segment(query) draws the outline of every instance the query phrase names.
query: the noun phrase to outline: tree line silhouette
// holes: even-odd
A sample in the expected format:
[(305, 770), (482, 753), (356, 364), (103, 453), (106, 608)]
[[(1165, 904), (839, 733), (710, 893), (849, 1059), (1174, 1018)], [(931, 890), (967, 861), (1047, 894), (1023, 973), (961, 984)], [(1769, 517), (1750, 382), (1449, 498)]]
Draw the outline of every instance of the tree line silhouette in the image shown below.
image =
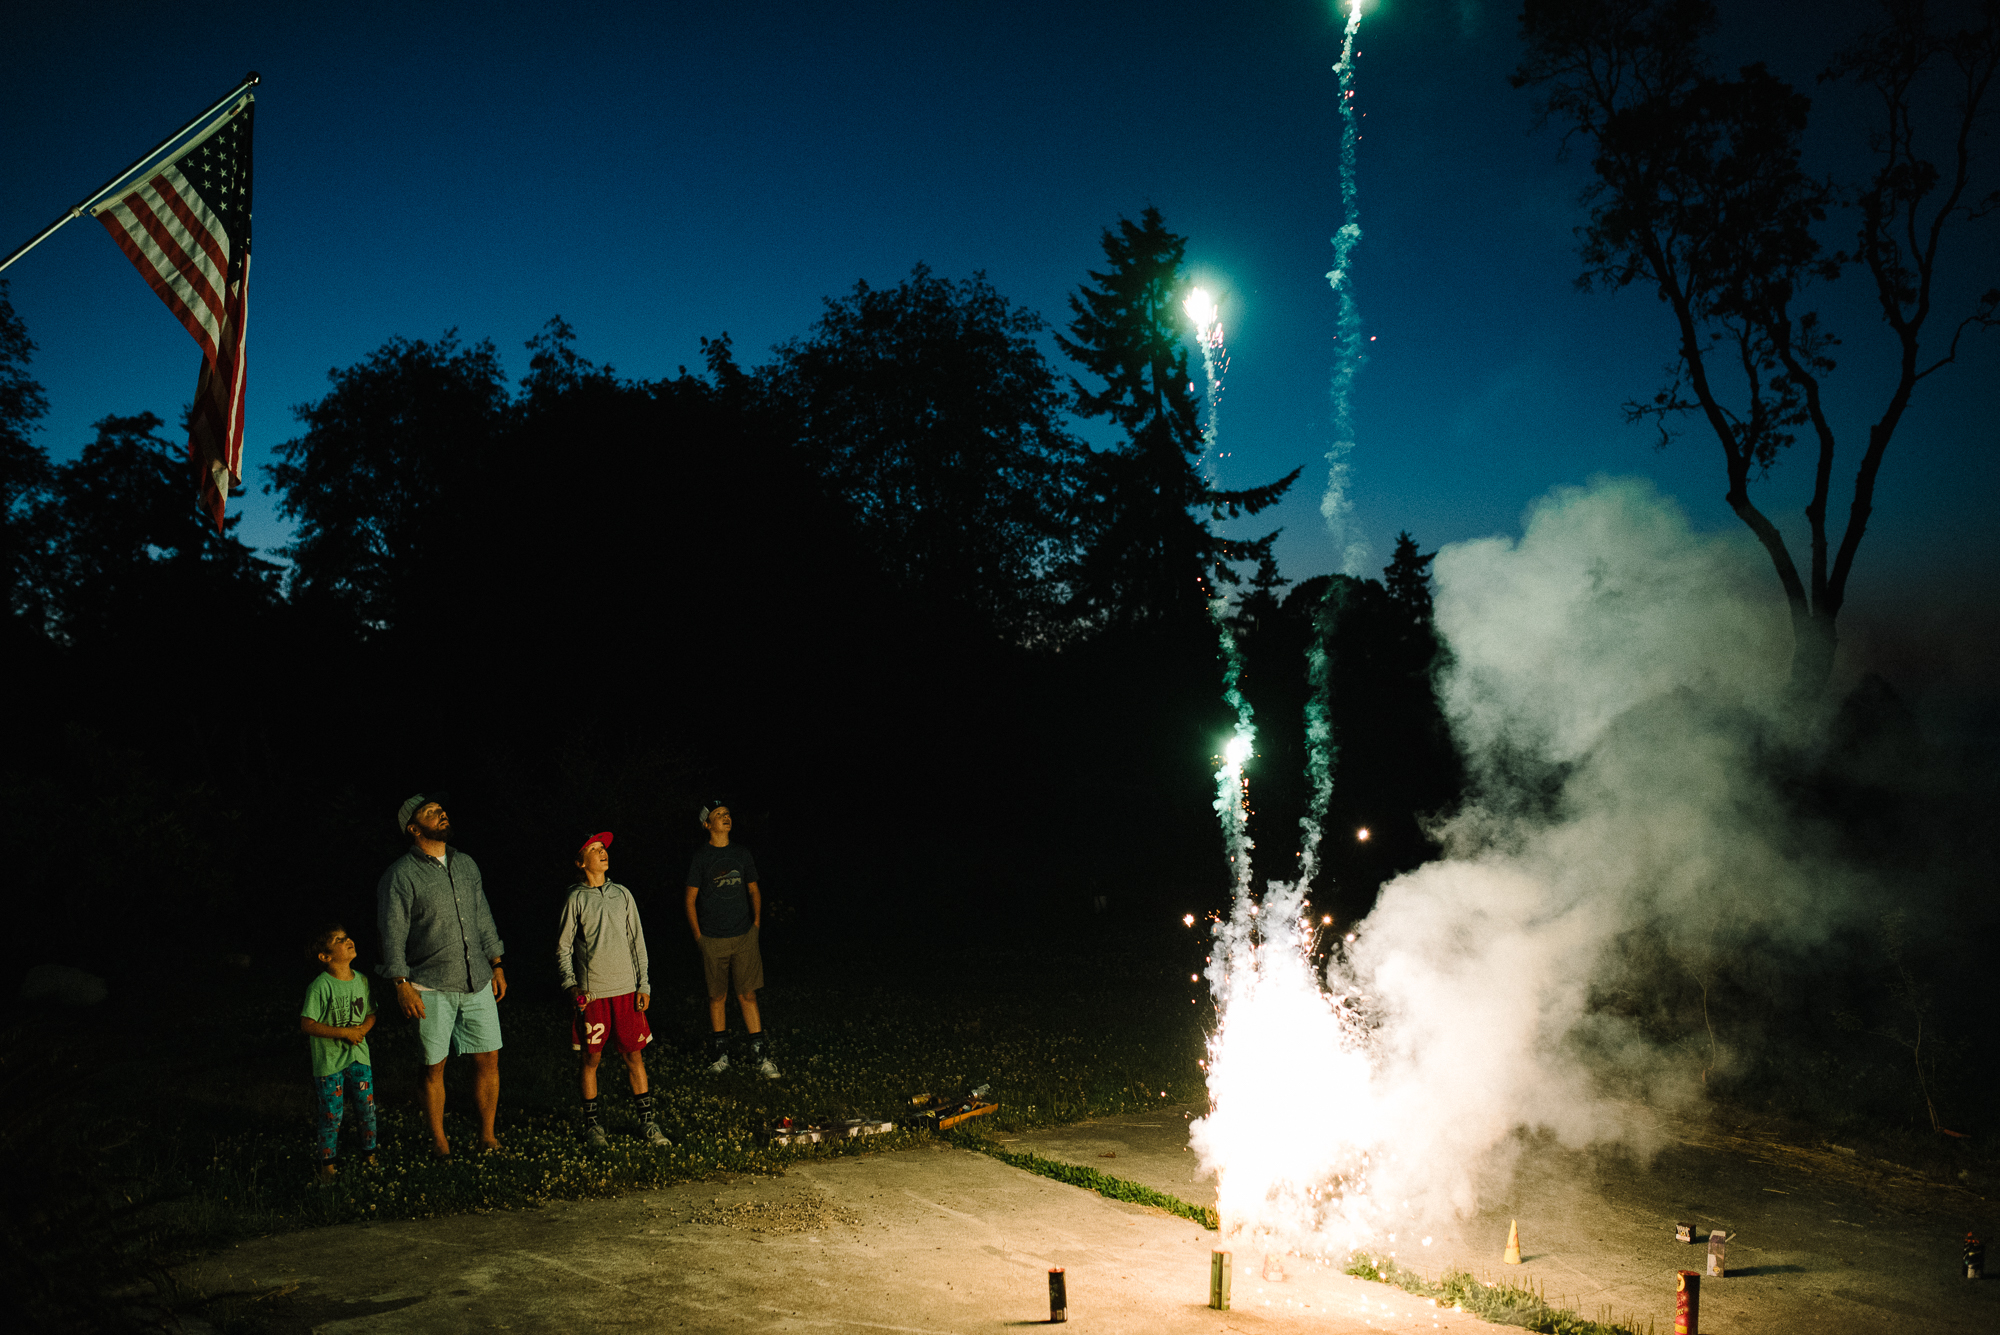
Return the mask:
[[(1229, 591), (1265, 742), (1255, 788), (1264, 847), (1292, 847), (1305, 801), (1301, 718), (1310, 637), (1330, 637), (1341, 692), (1368, 704), (1343, 714), (1333, 873), (1347, 913), (1363, 911), (1382, 877), (1423, 857), (1419, 818), (1455, 797), (1459, 774), (1432, 695), (1427, 559), (1405, 534), (1386, 582), (1327, 576), (1288, 585), (1263, 539), (1225, 540), (1217, 521), (1264, 511), (1299, 475), (1232, 492), (1208, 484), (1181, 320), (1184, 241), (1151, 209), (1104, 232), (1105, 267), (1088, 275), (1056, 340), (1079, 374), (1064, 378), (1040, 350), (1045, 323), (978, 276), (950, 281), (920, 265), (892, 289), (858, 284), (761, 366), (743, 367), (727, 335), (703, 341), (704, 367), (646, 381), (585, 360), (560, 317), (529, 341), (529, 373), (511, 385), (491, 341), (396, 338), (330, 376), (265, 474), (293, 536), (275, 562), (206, 524), (191, 503), (182, 446), (157, 415), (106, 416), (78, 456), (56, 465), (31, 435), (45, 401), (28, 373), (29, 333), (0, 305), (9, 674), (21, 686), (7, 782), (7, 846), (23, 883), (70, 887), (41, 914), (54, 955), (78, 912), (109, 921), (136, 957), (164, 934), (215, 958), (257, 957), (332, 912), (368, 924), (376, 876), (401, 845), (389, 816), (407, 792), (444, 787), (515, 952), (551, 922), (578, 832), (620, 832), (618, 875), (662, 913), (696, 842), (699, 799), (722, 794), (767, 867), (776, 923), (854, 939), (1041, 938), (1219, 906), (1228, 882), (1210, 805), (1211, 760), (1228, 728), (1207, 599)], [(1077, 436), (1076, 417), (1107, 416), (1125, 438), (1095, 450)]]

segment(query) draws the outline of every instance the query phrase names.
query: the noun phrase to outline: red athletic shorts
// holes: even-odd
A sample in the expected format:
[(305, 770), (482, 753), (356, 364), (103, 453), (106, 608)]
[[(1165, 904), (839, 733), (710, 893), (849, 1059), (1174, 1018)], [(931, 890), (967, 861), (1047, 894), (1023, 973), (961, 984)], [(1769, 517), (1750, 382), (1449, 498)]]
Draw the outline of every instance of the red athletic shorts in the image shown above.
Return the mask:
[(577, 1011), (573, 1020), (572, 1043), (573, 1049), (599, 1053), (608, 1045), (615, 1051), (626, 1053), (641, 1051), (651, 1040), (652, 1034), (644, 1013), (637, 1009), (634, 1000), (636, 992), (609, 998), (592, 998), (584, 1009)]

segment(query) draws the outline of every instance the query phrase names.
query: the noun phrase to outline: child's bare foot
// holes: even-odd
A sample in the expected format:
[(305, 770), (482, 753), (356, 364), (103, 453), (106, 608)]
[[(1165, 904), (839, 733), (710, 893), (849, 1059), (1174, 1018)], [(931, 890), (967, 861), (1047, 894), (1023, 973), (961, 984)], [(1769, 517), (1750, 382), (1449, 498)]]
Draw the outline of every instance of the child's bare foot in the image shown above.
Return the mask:
[(372, 1153), (364, 1156), (360, 1161), (361, 1165), (371, 1167), (376, 1165), (376, 1156)]
[(440, 1139), (434, 1142), (432, 1153), (435, 1158), (444, 1160), (451, 1158), (451, 1148), (447, 1140)]
[(336, 1166), (330, 1163), (320, 1165), (314, 1175), (316, 1181), (323, 1184), (331, 1183), (337, 1179), (338, 1171)]
[(482, 1156), (495, 1154), (501, 1152), (502, 1147), (497, 1138), (490, 1137), (482, 1140), (480, 1150)]

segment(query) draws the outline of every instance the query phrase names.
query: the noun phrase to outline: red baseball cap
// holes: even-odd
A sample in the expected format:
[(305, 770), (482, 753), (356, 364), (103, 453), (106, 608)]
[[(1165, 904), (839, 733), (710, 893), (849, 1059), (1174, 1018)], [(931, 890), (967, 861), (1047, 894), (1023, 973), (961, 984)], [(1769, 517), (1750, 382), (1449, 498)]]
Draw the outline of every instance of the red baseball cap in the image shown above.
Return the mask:
[(587, 837), (579, 846), (578, 852), (580, 857), (584, 849), (594, 842), (602, 844), (607, 850), (612, 845), (614, 837), (611, 831), (603, 831)]

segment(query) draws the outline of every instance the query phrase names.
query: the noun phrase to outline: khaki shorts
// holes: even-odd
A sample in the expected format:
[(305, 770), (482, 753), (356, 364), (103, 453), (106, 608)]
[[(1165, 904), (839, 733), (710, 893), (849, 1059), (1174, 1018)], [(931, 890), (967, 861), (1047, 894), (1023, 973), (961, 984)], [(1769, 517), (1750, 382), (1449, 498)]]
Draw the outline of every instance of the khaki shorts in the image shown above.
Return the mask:
[(732, 993), (741, 995), (756, 991), (764, 985), (763, 967), (758, 947), (758, 929), (754, 926), (748, 933), (728, 938), (701, 937), (700, 942), (708, 993), (711, 998), (723, 997)]

